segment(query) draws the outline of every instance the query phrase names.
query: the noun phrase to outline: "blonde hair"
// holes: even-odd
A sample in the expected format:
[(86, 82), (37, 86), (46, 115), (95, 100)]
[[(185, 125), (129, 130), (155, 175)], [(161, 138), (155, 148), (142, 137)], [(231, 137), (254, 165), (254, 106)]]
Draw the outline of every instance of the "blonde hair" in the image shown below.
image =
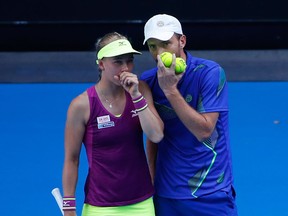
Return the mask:
[(113, 32), (109, 33), (98, 39), (95, 45), (96, 47), (96, 53), (100, 52), (98, 51), (100, 50), (106, 45), (116, 40), (120, 39), (124, 39), (128, 40), (125, 36), (120, 34), (121, 33), (116, 32)]
[[(105, 34), (103, 37), (99, 38), (95, 44), (96, 50), (96, 57), (98, 53), (105, 45), (106, 45), (116, 40), (123, 39), (129, 40), (125, 36), (117, 32), (112, 32)], [(99, 73), (99, 80), (101, 79), (102, 73), (101, 69), (99, 68), (98, 67)]]

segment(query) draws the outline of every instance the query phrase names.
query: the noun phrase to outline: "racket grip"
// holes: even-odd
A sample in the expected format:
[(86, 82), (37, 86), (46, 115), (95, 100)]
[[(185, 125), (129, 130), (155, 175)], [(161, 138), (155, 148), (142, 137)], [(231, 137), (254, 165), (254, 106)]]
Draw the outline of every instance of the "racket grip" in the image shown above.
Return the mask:
[(51, 192), (55, 199), (62, 214), (63, 215), (64, 215), (64, 211), (62, 210), (63, 204), (63, 199), (61, 194), (59, 188), (54, 188)]

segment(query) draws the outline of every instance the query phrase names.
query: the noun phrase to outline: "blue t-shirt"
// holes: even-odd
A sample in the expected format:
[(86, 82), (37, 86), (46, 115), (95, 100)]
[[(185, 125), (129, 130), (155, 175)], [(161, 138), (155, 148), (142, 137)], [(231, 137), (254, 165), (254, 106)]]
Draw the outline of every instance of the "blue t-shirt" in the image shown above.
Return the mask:
[(158, 83), (157, 76), (157, 67), (142, 73), (141, 79), (147, 82), (151, 89), (156, 109), (164, 122), (165, 127), (164, 132), (164, 139), (158, 145), (158, 152), (156, 166), (155, 188), (156, 194), (163, 197), (181, 199), (194, 198), (217, 191), (221, 189), (228, 190), (233, 182), (232, 167), (229, 138), (228, 105), (228, 94), (227, 83), (224, 71), (220, 65), (212, 61), (195, 57), (187, 52), (187, 66), (186, 71), (178, 84), (178, 88), (184, 98), (188, 104), (200, 113), (219, 112), (219, 117), (215, 129), (210, 138), (200, 143), (195, 136), (188, 130), (180, 120), (166, 98)]

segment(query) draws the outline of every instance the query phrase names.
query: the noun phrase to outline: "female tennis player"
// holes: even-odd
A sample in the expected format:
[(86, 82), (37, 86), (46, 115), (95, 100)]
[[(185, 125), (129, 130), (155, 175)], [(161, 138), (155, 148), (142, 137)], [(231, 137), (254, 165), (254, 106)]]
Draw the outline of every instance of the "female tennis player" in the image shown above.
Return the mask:
[(152, 141), (157, 143), (163, 139), (163, 124), (153, 104), (152, 96), (148, 85), (138, 79), (132, 72), (134, 65), (134, 59), (133, 54), (142, 54), (133, 49), (127, 38), (116, 32), (104, 35), (96, 44), (97, 58), (101, 79), (97, 83), (72, 100), (68, 110), (65, 131), (65, 156), (63, 172), (63, 210), (65, 216), (76, 216), (76, 203), (75, 192), (77, 183), (79, 159), (82, 143), (85, 147), (89, 165), (89, 170), (85, 186), (85, 198), (81, 216), (93, 216), (97, 215), (106, 216), (133, 216), (137, 215), (146, 216), (155, 216), (152, 198), (154, 191), (143, 145), (143, 132)]

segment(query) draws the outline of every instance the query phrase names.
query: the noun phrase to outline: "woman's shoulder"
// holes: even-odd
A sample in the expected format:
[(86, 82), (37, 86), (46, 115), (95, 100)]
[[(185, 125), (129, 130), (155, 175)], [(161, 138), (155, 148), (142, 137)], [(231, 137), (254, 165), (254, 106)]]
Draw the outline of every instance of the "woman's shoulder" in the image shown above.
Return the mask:
[(85, 91), (79, 95), (72, 100), (70, 104), (70, 107), (79, 111), (88, 107), (89, 107), (89, 102), (88, 95), (87, 91)]

